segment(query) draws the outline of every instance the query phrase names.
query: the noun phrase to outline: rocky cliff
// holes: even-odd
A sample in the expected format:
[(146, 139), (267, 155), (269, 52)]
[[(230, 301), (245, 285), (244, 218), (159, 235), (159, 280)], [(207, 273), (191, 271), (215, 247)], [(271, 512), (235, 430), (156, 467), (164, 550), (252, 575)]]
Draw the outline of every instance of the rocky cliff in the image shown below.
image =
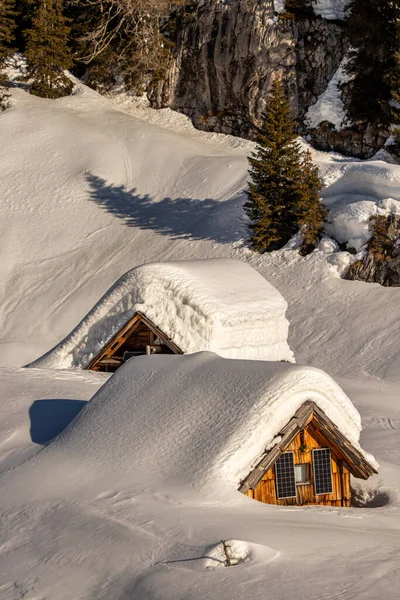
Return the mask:
[(288, 92), (301, 129), (302, 120), (308, 108), (326, 88), (328, 83), (337, 69), (346, 51), (346, 42), (341, 23), (314, 17), (298, 19), (277, 17), (274, 13), (272, 0), (206, 0), (191, 13), (182, 17), (177, 29), (175, 62), (166, 79), (160, 83), (150, 96), (154, 107), (168, 106), (191, 117), (197, 128), (253, 138), (265, 107), (265, 101), (274, 73), (281, 73), (288, 85)]
[(326, 88), (329, 81), (338, 67), (345, 53), (346, 45), (341, 24), (317, 18), (299, 20), (275, 18), (271, 1), (231, 0), (221, 3), (214, 0), (207, 0), (192, 14), (187, 16), (177, 29), (176, 50), (176, 59), (166, 81), (161, 82), (150, 97), (154, 107), (168, 106), (191, 117), (197, 128), (253, 138), (265, 107), (265, 101), (273, 75), (280, 72), (288, 83), (288, 90), (297, 119), (301, 122), (308, 108)]

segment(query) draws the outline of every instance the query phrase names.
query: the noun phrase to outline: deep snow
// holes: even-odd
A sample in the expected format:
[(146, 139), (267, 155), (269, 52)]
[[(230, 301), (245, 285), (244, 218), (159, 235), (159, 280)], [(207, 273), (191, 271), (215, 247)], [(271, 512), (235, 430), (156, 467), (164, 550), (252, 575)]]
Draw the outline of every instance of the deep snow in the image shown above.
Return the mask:
[(229, 259), (210, 259), (159, 263), (150, 263), (134, 268), (118, 280), (81, 322), (69, 336), (48, 353), (29, 366), (44, 368), (85, 368), (137, 312), (144, 315), (186, 354), (207, 350), (213, 351), (224, 357), (245, 359), (294, 362), (293, 354), (287, 343), (289, 323), (285, 317), (287, 303), (279, 292), (252, 268), (242, 261)]
[[(400, 375), (400, 290), (339, 279), (338, 271), (349, 258), (326, 240), (314, 254), (302, 259), (292, 248), (259, 257), (248, 250), (243, 240), (247, 234), (242, 208), (250, 143), (198, 132), (179, 132), (179, 120), (167, 110), (156, 114), (160, 127), (142, 121), (81, 85), (74, 96), (58, 101), (40, 100), (17, 88), (13, 93), (13, 108), (0, 115), (1, 143), (0, 268), (0, 329), (2, 336), (0, 363), (9, 367), (0, 371), (0, 515), (2, 526), (0, 553), (1, 600), (127, 600), (207, 600), (240, 598), (286, 600), (326, 600), (337, 597), (347, 600), (397, 600), (400, 581), (399, 557), (400, 521)], [(230, 256), (248, 262), (280, 291), (288, 302), (289, 342), (298, 362), (323, 368), (339, 383), (361, 414), (363, 425), (361, 445), (379, 460), (379, 473), (362, 486), (359, 495), (370, 507), (349, 509), (285, 508), (262, 505), (233, 491), (229, 501), (222, 503), (219, 488), (205, 495), (194, 488), (185, 491), (172, 480), (137, 490), (131, 479), (94, 462), (87, 467), (91, 450), (81, 438), (78, 449), (50, 445), (39, 451), (71, 419), (107, 378), (104, 374), (16, 368), (44, 353), (66, 336), (108, 288), (126, 271), (144, 262)], [(399, 167), (379, 160), (360, 161), (314, 151), (327, 183), (323, 196), (331, 208), (349, 206), (363, 199), (376, 211), (388, 197), (400, 202)], [(229, 540), (249, 559), (233, 568), (208, 568), (220, 555), (220, 539)], [(112, 412), (102, 428), (99, 422), (95, 442), (121, 443)], [(368, 222), (355, 220), (350, 233), (358, 238)]]

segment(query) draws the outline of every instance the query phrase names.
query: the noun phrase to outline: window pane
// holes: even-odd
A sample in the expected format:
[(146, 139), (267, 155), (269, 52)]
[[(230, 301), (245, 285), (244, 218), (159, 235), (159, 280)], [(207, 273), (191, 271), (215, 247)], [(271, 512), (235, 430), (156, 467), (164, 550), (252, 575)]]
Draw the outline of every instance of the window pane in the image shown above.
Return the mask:
[(294, 464), (295, 474), (295, 478), (296, 484), (300, 484), (309, 483), (309, 473), (308, 464), (296, 464), (295, 466)]

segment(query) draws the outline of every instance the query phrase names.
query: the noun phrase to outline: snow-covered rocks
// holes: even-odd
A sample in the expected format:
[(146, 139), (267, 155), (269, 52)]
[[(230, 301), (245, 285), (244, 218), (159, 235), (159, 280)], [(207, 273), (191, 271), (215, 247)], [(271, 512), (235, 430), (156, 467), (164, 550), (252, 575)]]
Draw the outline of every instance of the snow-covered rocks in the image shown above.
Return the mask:
[(122, 327), (137, 313), (143, 314), (185, 354), (206, 350), (214, 351), (227, 358), (257, 359), (275, 361), (284, 360), (293, 362), (293, 355), (287, 342), (289, 324), (285, 316), (287, 304), (282, 295), (256, 271), (246, 263), (231, 259), (212, 259), (167, 263), (151, 263), (134, 268), (118, 280), (66, 339), (43, 357), (35, 361), (31, 366), (51, 368), (85, 368)]
[(316, 14), (326, 19), (331, 20), (343, 20), (345, 15), (345, 9), (348, 2), (347, 0), (316, 0), (313, 5), (313, 9)]
[(319, 97), (316, 103), (309, 107), (308, 111), (305, 118), (305, 124), (311, 128), (317, 128), (323, 121), (327, 121), (335, 126), (336, 131), (340, 131), (343, 127), (346, 116), (344, 105), (341, 96), (341, 84), (347, 81), (348, 77), (344, 70), (346, 62), (345, 58), (329, 83), (327, 88)]

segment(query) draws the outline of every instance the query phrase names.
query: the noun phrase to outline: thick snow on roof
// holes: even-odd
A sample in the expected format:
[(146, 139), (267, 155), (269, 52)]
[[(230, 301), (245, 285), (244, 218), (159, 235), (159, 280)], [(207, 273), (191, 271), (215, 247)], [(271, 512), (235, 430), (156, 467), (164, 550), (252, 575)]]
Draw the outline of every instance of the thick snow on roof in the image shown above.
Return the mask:
[(34, 362), (31, 366), (56, 368), (85, 367), (127, 322), (137, 312), (144, 314), (186, 354), (210, 349), (227, 358), (259, 359), (264, 360), (294, 360), (287, 341), (289, 323), (285, 317), (287, 303), (278, 291), (247, 263), (231, 259), (211, 259), (166, 263), (151, 263), (134, 268), (119, 279), (67, 338), (43, 357)]
[(90, 465), (90, 472), (109, 472), (118, 477), (129, 477), (137, 488), (158, 487), (173, 482), (178, 485), (190, 485), (211, 492), (236, 489), (238, 484), (302, 404), (307, 400), (313, 400), (357, 448), (361, 427), (360, 415), (340, 387), (326, 374), (318, 369), (286, 363), (228, 360), (207, 351), (188, 356), (166, 355), (145, 356), (127, 361), (95, 395), (70, 426), (48, 449)]

